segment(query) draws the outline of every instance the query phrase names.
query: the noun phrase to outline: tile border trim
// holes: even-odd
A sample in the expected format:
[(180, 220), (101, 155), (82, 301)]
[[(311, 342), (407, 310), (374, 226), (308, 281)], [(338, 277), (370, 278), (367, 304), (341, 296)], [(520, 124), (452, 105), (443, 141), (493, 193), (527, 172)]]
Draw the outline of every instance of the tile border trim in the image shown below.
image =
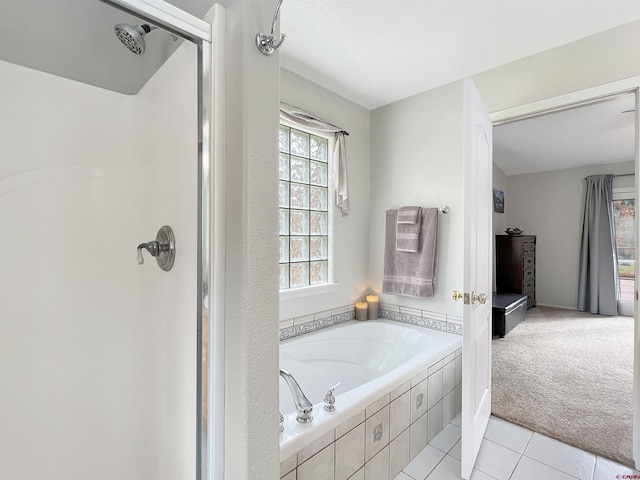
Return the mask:
[(380, 318), (432, 329), (458, 335), (462, 335), (462, 318), (451, 315), (445, 315), (426, 311), (411, 309), (410, 310), (400, 306), (389, 304), (381, 304), (379, 312)]
[[(379, 306), (379, 318), (413, 325), (458, 335), (462, 335), (462, 318), (457, 316), (421, 310), (386, 303)], [(310, 333), (355, 319), (355, 308), (352, 304), (333, 309), (280, 321), (279, 340), (281, 341)]]
[[(299, 336), (346, 322), (355, 319), (355, 307), (351, 306), (346, 306), (333, 309), (327, 316), (327, 311), (292, 319), (284, 320), (280, 322), (279, 339), (280, 341)], [(292, 324), (289, 326), (281, 327), (284, 325)]]

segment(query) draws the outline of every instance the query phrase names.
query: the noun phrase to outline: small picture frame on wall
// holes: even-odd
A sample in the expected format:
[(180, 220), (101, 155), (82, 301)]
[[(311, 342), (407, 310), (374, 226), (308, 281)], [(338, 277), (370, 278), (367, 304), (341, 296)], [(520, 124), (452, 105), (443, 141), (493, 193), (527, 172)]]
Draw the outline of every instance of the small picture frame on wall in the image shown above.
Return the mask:
[(494, 212), (500, 213), (504, 213), (504, 192), (500, 190), (496, 189), (493, 189), (493, 198)]

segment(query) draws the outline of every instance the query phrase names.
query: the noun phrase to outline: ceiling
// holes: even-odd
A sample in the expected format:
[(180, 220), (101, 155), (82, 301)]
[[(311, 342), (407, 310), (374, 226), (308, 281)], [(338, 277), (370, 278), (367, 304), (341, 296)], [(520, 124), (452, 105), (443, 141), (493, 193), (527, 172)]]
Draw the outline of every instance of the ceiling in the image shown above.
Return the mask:
[[(427, 90), (640, 18), (640, 0), (284, 0), (280, 11), (281, 29), (288, 37), (280, 51), (282, 66), (368, 109), (372, 109)], [(113, 34), (113, 24), (123, 22), (138, 23), (136, 19), (97, 0), (0, 0), (0, 59), (125, 93), (135, 93), (178, 46), (166, 32), (153, 31), (146, 38), (151, 48), (140, 58), (123, 49)], [(216, 0), (168, 0), (173, 4), (200, 19)], [(263, 0), (272, 4), (275, 12), (277, 0)], [(218, 0), (224, 5), (238, 0)], [(262, 31), (269, 31), (270, 25), (264, 24)]]
[(288, 36), (281, 50), (282, 66), (370, 110), (398, 100), (558, 46), (640, 18), (640, 2), (636, 0), (284, 0), (281, 10), (281, 31)]
[[(145, 55), (138, 56), (128, 51), (115, 36), (113, 26), (118, 23), (142, 24), (139, 19), (98, 0), (0, 0), (0, 60), (6, 61), (125, 94), (136, 94), (147, 81), (176, 49), (182, 40), (175, 41), (166, 31), (154, 30), (145, 37), (147, 48)], [(203, 17), (213, 4), (215, 0), (170, 0), (172, 4), (199, 18)], [(223, 0), (218, 2), (228, 4), (230, 0)]]
[(635, 161), (635, 94), (630, 93), (611, 97), (589, 104), (498, 126), (493, 128), (493, 158), (495, 163), (507, 175), (513, 175), (622, 162)]
[[(282, 66), (368, 109), (373, 109), (427, 90), (640, 18), (640, 0), (284, 0), (280, 13), (281, 31), (288, 36), (280, 51)], [(123, 93), (135, 94), (179, 45), (166, 31), (152, 31), (147, 37), (148, 51), (141, 57), (128, 53), (112, 32), (115, 23), (140, 23), (137, 19), (96, 0), (0, 0), (0, 59)], [(628, 135), (631, 127), (622, 125), (631, 115), (614, 118), (611, 112), (598, 113), (594, 109), (594, 116), (610, 123), (601, 124), (569, 117), (564, 121), (572, 136), (560, 135), (554, 140), (552, 134), (566, 127), (544, 125), (555, 117), (548, 116), (496, 128), (496, 159), (506, 174), (542, 169), (563, 168), (557, 153), (572, 143), (583, 146), (572, 162), (593, 162), (596, 151), (616, 161), (628, 157), (629, 149), (619, 151), (621, 134)], [(173, 4), (200, 19), (216, 0), (168, 0)], [(603, 144), (591, 144), (597, 138), (606, 138)], [(271, 24), (264, 24), (259, 30), (268, 32)], [(595, 131), (608, 133), (607, 137), (594, 135)], [(238, 0), (218, 0), (226, 5)], [(263, 0), (273, 4), (274, 11), (278, 0)]]

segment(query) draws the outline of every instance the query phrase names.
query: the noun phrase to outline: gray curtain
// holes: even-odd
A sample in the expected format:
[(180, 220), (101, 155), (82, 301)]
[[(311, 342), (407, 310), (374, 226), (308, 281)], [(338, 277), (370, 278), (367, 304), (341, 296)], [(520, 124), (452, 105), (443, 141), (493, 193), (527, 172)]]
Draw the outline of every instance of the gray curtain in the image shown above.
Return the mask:
[(343, 216), (348, 216), (350, 212), (348, 187), (347, 166), (346, 147), (345, 136), (350, 135), (341, 128), (312, 115), (303, 110), (285, 103), (280, 103), (280, 112), (281, 116), (290, 122), (302, 128), (312, 129), (321, 132), (330, 133), (334, 133), (335, 143), (333, 154), (332, 170), (330, 176), (332, 188), (336, 191), (336, 198), (335, 203), (341, 210)]
[(613, 175), (594, 175), (586, 178), (586, 191), (580, 259), (578, 291), (578, 310), (589, 312), (593, 314), (618, 315), (619, 281), (617, 255), (615, 241), (615, 230), (613, 212)]

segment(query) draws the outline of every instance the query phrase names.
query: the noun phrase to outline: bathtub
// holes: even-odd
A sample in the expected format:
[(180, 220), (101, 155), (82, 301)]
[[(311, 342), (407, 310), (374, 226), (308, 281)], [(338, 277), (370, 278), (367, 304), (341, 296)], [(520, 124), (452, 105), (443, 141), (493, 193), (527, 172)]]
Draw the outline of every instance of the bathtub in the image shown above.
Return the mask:
[[(296, 413), (291, 394), (284, 380), (280, 378), (280, 410), (284, 417), (284, 432), (280, 434), (281, 462), (313, 443), (318, 444), (321, 437), (325, 437), (360, 413), (364, 416), (364, 410), (372, 404), (386, 397), (389, 404), (389, 393), (405, 385), (407, 390), (423, 376), (426, 398), (426, 380), (429, 367), (442, 366), (443, 359), (454, 360), (461, 355), (462, 336), (388, 320), (370, 320), (362, 322), (353, 320), (309, 334), (282, 341), (280, 345), (280, 367), (288, 371), (295, 377), (306, 396), (314, 404), (313, 421), (307, 424), (296, 422)], [(338, 383), (342, 384), (335, 390), (335, 412), (326, 412), (323, 408), (323, 399), (328, 389)], [(461, 375), (461, 357), (457, 363)]]

